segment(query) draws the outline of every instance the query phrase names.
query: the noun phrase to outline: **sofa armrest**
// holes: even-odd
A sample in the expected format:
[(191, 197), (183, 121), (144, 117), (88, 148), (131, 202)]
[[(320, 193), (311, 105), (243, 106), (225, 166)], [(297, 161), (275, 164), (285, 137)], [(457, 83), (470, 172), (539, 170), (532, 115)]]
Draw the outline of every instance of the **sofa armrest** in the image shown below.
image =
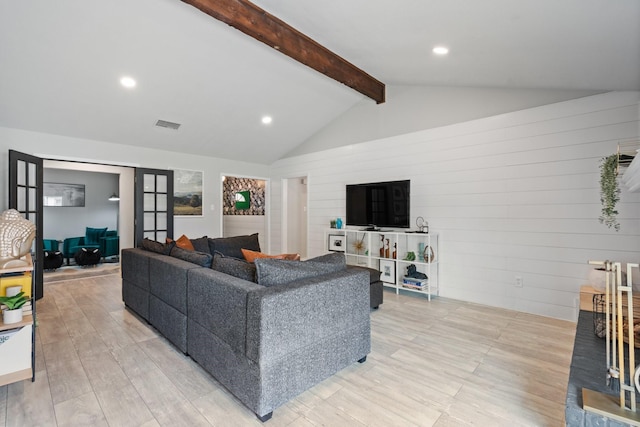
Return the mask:
[[(260, 285), (207, 268), (189, 269), (188, 276), (187, 307), (189, 320), (197, 323), (224, 342), (235, 352), (239, 354), (245, 354), (247, 313), (246, 315), (247, 296), (249, 292), (265, 288)], [(198, 345), (198, 343), (189, 343), (189, 345)]]
[[(349, 329), (362, 328), (369, 330), (370, 317), (369, 302), (369, 276), (368, 272), (344, 270), (339, 272), (324, 275), (285, 285), (262, 288), (249, 293), (247, 307), (247, 357), (261, 366), (304, 348), (314, 345), (323, 340), (329, 340)], [(366, 337), (368, 344), (371, 337)]]

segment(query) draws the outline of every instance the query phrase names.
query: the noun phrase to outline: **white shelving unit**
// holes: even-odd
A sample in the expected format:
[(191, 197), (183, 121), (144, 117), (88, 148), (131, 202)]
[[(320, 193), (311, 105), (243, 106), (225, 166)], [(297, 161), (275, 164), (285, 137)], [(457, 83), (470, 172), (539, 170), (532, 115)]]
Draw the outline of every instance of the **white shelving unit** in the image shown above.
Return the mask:
[(0, 269), (0, 274), (31, 272), (29, 276), (31, 289), (32, 314), (24, 315), (22, 322), (5, 325), (2, 321), (2, 317), (0, 315), (0, 332), (15, 331), (8, 340), (0, 344), (0, 386), (27, 379), (35, 380), (35, 339), (34, 326), (35, 308), (33, 264), (29, 253), (26, 258), (29, 263), (28, 267), (5, 269)]
[[(397, 294), (401, 290), (423, 294), (427, 294), (428, 299), (439, 294), (438, 242), (438, 233), (425, 233), (405, 232), (395, 230), (365, 231), (354, 229), (330, 229), (326, 232), (327, 238), (327, 250), (332, 251), (345, 252), (348, 264), (365, 266), (382, 271), (381, 279), (386, 287), (394, 288)], [(417, 271), (425, 274), (429, 278), (416, 285), (404, 284), (403, 280), (407, 273), (407, 267), (414, 264)], [(415, 259), (411, 260), (406, 258), (410, 252), (414, 253)], [(359, 250), (356, 242), (362, 242)]]

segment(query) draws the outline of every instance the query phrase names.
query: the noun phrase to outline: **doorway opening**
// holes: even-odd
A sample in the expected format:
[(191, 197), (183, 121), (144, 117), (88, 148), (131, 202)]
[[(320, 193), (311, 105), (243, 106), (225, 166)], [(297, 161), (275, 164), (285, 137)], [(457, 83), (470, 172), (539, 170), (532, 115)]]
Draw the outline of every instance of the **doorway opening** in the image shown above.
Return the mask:
[[(119, 237), (119, 245), (120, 249), (134, 246), (134, 179), (135, 169), (130, 167), (93, 164), (59, 160), (43, 160), (43, 176), (48, 183), (50, 179), (64, 181), (66, 176), (71, 180), (80, 182), (83, 178), (95, 180), (95, 185), (87, 190), (86, 201), (92, 205), (82, 208), (45, 208), (43, 221), (44, 229), (44, 238), (62, 241), (67, 237), (75, 237), (79, 229), (76, 225), (78, 220), (74, 215), (82, 215), (82, 222), (91, 227), (105, 227), (116, 230)], [(58, 209), (68, 210), (62, 221), (55, 220), (60, 213)], [(120, 200), (109, 200), (113, 193), (117, 195)], [(75, 226), (76, 234), (66, 228)], [(87, 219), (87, 215), (96, 217)], [(77, 180), (73, 178), (76, 173)]]
[(282, 221), (282, 232), (283, 252), (288, 253), (298, 253), (304, 260), (308, 255), (307, 243), (308, 217), (307, 209), (308, 203), (308, 191), (307, 186), (308, 178), (304, 176), (283, 179), (282, 186), (282, 212), (283, 216)]

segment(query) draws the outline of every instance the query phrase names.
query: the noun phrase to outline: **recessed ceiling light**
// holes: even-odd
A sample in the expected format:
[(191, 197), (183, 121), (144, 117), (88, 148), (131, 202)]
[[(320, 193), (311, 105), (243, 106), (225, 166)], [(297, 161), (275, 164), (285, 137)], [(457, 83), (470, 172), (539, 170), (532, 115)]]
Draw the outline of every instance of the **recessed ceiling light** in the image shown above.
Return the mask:
[(120, 79), (120, 83), (123, 84), (121, 85), (127, 88), (132, 88), (136, 86), (136, 82), (133, 78), (128, 76), (125, 76)]
[(263, 117), (262, 118), (262, 123), (266, 125), (272, 123), (272, 117), (270, 116), (265, 116)]
[(433, 53), (439, 55), (444, 55), (448, 54), (449, 50), (447, 47), (441, 46), (437, 46), (433, 48)]

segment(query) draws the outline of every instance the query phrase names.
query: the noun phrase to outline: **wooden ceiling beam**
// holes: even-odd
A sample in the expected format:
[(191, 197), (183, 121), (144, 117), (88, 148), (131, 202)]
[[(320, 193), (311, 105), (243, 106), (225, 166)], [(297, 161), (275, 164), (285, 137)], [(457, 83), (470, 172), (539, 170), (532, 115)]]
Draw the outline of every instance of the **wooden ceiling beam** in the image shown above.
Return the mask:
[(379, 104), (385, 102), (385, 85), (357, 67), (292, 27), (247, 0), (182, 0), (214, 18), (223, 22), (264, 43), (303, 64), (349, 87), (374, 100)]

